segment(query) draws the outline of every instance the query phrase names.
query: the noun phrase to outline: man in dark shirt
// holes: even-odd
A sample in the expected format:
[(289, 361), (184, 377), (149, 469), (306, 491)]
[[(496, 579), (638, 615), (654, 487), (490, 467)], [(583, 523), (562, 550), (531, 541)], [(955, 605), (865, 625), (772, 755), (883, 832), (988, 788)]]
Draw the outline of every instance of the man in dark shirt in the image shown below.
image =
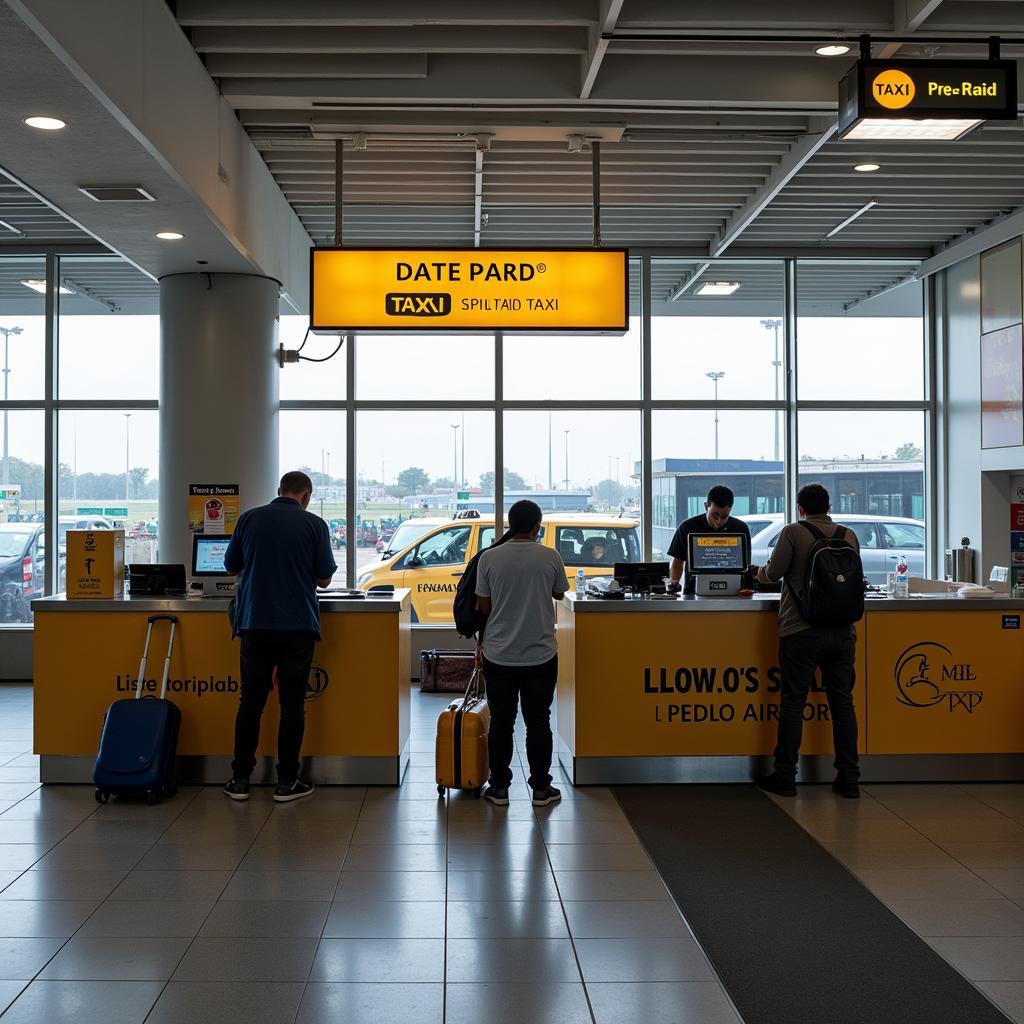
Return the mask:
[[(701, 534), (715, 532), (745, 535), (748, 555), (750, 550), (750, 535), (748, 526), (744, 521), (730, 516), (734, 501), (734, 495), (731, 489), (723, 485), (716, 485), (709, 490), (705, 504), (705, 513), (690, 518), (679, 525), (668, 548), (668, 553), (671, 558), (669, 591), (678, 591), (688, 553), (688, 541), (690, 534)], [(695, 593), (695, 577), (688, 573), (684, 593), (691, 595)]]
[(238, 520), (225, 554), (225, 569), (239, 578), (234, 627), (241, 638), (241, 697), (235, 725), (233, 775), (223, 789), (230, 798), (241, 801), (249, 798), (249, 777), (255, 765), (261, 717), (276, 674), (280, 702), (276, 802), (287, 802), (311, 795), (314, 786), (298, 778), (300, 750), (304, 731), (304, 702), (315, 642), (321, 638), (316, 586), (327, 587), (336, 571), (327, 523), (306, 510), (312, 494), (312, 482), (305, 473), (295, 471), (282, 476), (276, 500), (245, 512)]

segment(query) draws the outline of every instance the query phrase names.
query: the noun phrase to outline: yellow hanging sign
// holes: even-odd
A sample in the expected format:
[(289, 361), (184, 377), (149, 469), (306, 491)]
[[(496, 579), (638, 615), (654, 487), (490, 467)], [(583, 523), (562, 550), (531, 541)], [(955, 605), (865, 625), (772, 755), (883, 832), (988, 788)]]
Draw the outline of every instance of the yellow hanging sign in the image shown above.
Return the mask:
[(354, 331), (448, 332), (505, 330), (509, 331), (623, 333), (628, 329), (628, 252), (624, 249), (407, 249), (315, 248), (311, 250), (311, 330), (327, 332)]

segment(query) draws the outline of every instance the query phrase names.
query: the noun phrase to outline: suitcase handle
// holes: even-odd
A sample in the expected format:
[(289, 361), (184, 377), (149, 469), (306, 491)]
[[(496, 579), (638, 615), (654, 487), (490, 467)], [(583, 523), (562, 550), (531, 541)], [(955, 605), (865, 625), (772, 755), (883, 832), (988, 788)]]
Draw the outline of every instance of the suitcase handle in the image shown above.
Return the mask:
[(474, 660), (474, 666), (463, 700), (463, 707), (469, 704), (472, 696), (473, 703), (481, 700), (480, 685), (480, 681), (483, 675), (482, 656), (482, 651), (479, 644), (476, 649)]
[(165, 700), (168, 686), (171, 658), (176, 627), (178, 620), (176, 616), (164, 614), (150, 616), (147, 621), (147, 630), (144, 648), (139, 670), (135, 698), (141, 699), (149, 653), (150, 642), (154, 623), (165, 619), (170, 622), (169, 640), (163, 669), (162, 684), (159, 698)]

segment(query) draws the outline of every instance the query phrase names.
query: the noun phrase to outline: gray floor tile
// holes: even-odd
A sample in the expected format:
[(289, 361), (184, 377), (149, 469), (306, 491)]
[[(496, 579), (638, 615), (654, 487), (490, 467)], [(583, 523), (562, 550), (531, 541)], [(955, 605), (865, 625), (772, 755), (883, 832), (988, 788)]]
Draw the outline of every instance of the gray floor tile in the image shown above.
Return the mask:
[(61, 946), (66, 939), (55, 937), (43, 938), (0, 938), (0, 981), (30, 979), (34, 977)]
[(29, 983), (26, 979), (21, 981), (0, 981), (0, 1015), (13, 1002)]
[(121, 870), (126, 872), (137, 865), (149, 850), (150, 846), (132, 846), (69, 844), (65, 840), (53, 848), (36, 862), (34, 866), (40, 870), (92, 871), (105, 870)]
[(23, 871), (28, 869), (45, 856), (51, 848), (51, 844), (47, 843), (42, 844), (18, 842), (0, 845), (0, 871)]
[(394, 900), (403, 902), (418, 901), (443, 901), (445, 897), (446, 876), (444, 871), (424, 872), (399, 871), (393, 872), (342, 870), (335, 897), (337, 901), (359, 900)]
[(689, 937), (666, 938), (662, 937), (648, 938), (584, 939), (576, 938), (575, 945), (585, 983), (633, 982), (672, 982), (717, 981), (703, 953), (695, 941)]
[(240, 863), (239, 868), (246, 871), (304, 871), (339, 872), (346, 861), (349, 849), (347, 843), (337, 842), (317, 845), (303, 843), (302, 839), (296, 838), (289, 843), (285, 842), (253, 846)]
[(112, 845), (119, 846), (148, 846), (156, 842), (169, 829), (166, 822), (119, 820), (108, 820), (94, 816), (83, 821), (66, 836), (66, 843), (73, 845), (82, 844), (92, 846)]
[(233, 876), (221, 896), (221, 900), (329, 900), (333, 898), (340, 871), (251, 871), (239, 869)]
[(597, 844), (618, 843), (637, 844), (637, 835), (625, 821), (549, 820), (540, 822), (545, 841), (548, 845), (567, 844)]
[(430, 819), (428, 820), (405, 820), (399, 821), (361, 820), (356, 824), (351, 840), (353, 845), (443, 845), (446, 841), (448, 827), (445, 819)]
[(44, 980), (149, 981), (167, 981), (192, 940), (182, 937), (147, 938), (143, 937), (122, 938), (73, 936), (60, 950), (39, 977)]
[(106, 1024), (142, 1024), (161, 991), (162, 982), (106, 981), (48, 981), (38, 980), (29, 985), (4, 1015), (5, 1024), (80, 1024), (84, 1022), (102, 1022)]
[(22, 875), (22, 871), (0, 871), (0, 899), (4, 899), (1, 892)]
[(440, 982), (444, 980), (445, 942), (440, 939), (325, 939), (321, 940), (310, 978), (314, 982), (387, 982), (419, 983)]
[(533, 872), (463, 871), (450, 870), (448, 874), (448, 899), (455, 902), (508, 900), (515, 901), (544, 900), (558, 900), (558, 895), (553, 875), (546, 866)]
[(1018, 1024), (1024, 1021), (1024, 982), (979, 982), (978, 987), (1005, 1013)]
[(521, 982), (535, 984), (577, 982), (580, 978), (572, 944), (568, 938), (554, 939), (518, 938), (483, 939), (479, 938), (461, 939), (448, 938), (447, 943), (447, 979), (449, 983)]
[(65, 837), (75, 826), (75, 822), (36, 819), (24, 821), (9, 820), (0, 819), (0, 844), (30, 844), (53, 845)]
[(535, 984), (519, 983), (451, 984), (447, 985), (446, 1024), (525, 1024), (590, 1024), (591, 1018), (583, 986), (577, 983)]
[(145, 1024), (293, 1024), (302, 995), (303, 986), (299, 983), (209, 982), (172, 982), (165, 988)]
[(612, 844), (566, 844), (549, 846), (547, 852), (556, 875), (562, 870), (610, 870), (614, 871), (653, 870), (653, 865), (640, 843), (614, 843)]
[(910, 862), (920, 869), (950, 869), (959, 866), (959, 862), (938, 846), (923, 838), (919, 841), (906, 843), (897, 842), (827, 843), (821, 844), (838, 860), (852, 870), (871, 870), (903, 867)]
[(355, 846), (351, 848), (345, 862), (345, 871), (445, 871), (445, 845), (397, 844), (392, 846)]
[(639, 984), (607, 983), (588, 984), (587, 989), (592, 1003), (597, 1024), (740, 1024), (740, 1020), (717, 982), (686, 982), (682, 983), (643, 983)]
[(658, 873), (651, 871), (556, 871), (555, 875), (562, 901), (591, 900), (665, 900), (667, 893)]
[(892, 899), (941, 899), (953, 893), (960, 900), (976, 899), (981, 900), (995, 898), (1001, 895), (997, 890), (967, 869), (962, 867), (950, 869), (923, 869), (916, 867), (911, 868), (857, 870), (856, 874), (863, 884), (884, 901)]
[(200, 930), (201, 936), (222, 937), (248, 936), (259, 937), (319, 937), (325, 923), (330, 906), (330, 902), (298, 901), (256, 901), (239, 900), (217, 902)]
[(391, 900), (349, 901), (337, 902), (332, 905), (323, 934), (323, 938), (443, 938), (445, 934), (445, 904), (441, 902), (403, 902)]
[(976, 868), (974, 870), (978, 876), (1001, 894), (1017, 901), (1024, 900), (1024, 868), (1010, 869), (998, 869)]
[(444, 821), (448, 812), (445, 802), (436, 799), (432, 801), (398, 801), (390, 804), (380, 803), (365, 805), (358, 815), (359, 821), (397, 821), (408, 820), (431, 821)]
[(187, 843), (168, 843), (160, 842), (147, 851), (137, 864), (129, 865), (143, 871), (160, 870), (221, 870), (232, 871), (238, 867), (248, 850), (250, 844), (204, 844), (197, 846)]
[(972, 869), (986, 868), (1003, 869), (1024, 869), (1024, 843), (1012, 842), (943, 842), (941, 847), (963, 865)]
[(537, 844), (543, 842), (543, 835), (538, 820), (502, 820), (483, 821), (461, 820), (449, 822), (447, 838), (450, 847), (469, 845), (520, 845)]
[(974, 818), (952, 818), (921, 819), (913, 821), (913, 827), (926, 837), (942, 845), (961, 842), (1009, 842), (1024, 843), (1024, 825), (992, 812), (991, 816)]
[(449, 902), (447, 909), (447, 935), (449, 939), (485, 939), (510, 938), (565, 939), (569, 935), (561, 903), (548, 901), (472, 901), (468, 902)]
[(903, 899), (887, 901), (889, 907), (913, 929), (923, 936), (1024, 936), (1024, 909), (1009, 900), (1000, 899), (962, 901), (947, 899)]
[(29, 796), (39, 788), (39, 782), (18, 782), (16, 783), (0, 783), (0, 800), (21, 800)]
[(313, 937), (297, 938), (265, 937), (239, 937), (225, 938), (200, 936), (194, 940), (173, 975), (173, 981), (204, 982), (305, 982), (317, 951), (318, 939)]
[(96, 910), (82, 928), (82, 935), (98, 937), (191, 937), (197, 933), (214, 904), (214, 900), (192, 901), (162, 901), (141, 900), (137, 901), (107, 901)]
[(350, 842), (356, 827), (356, 821), (310, 821), (293, 819), (282, 819), (272, 815), (264, 825), (254, 841), (254, 848), (277, 843), (295, 845), (299, 840), (304, 845), (326, 846), (335, 845), (344, 846)]
[(528, 872), (545, 871), (549, 869), (548, 856), (542, 844), (519, 844), (496, 845), (470, 844), (448, 847), (448, 868), (453, 871)]
[(1013, 981), (1024, 982), (1024, 937), (968, 937), (964, 938), (934, 937), (927, 941), (940, 955), (973, 981)]
[(72, 871), (58, 870), (31, 870), (23, 873), (0, 894), (0, 901), (13, 900), (101, 900), (107, 897), (116, 887), (125, 874), (123, 870)]
[(69, 937), (82, 925), (99, 904), (99, 900), (19, 900), (0, 901), (0, 937)]
[(665, 899), (660, 901), (591, 901), (569, 902), (564, 904), (571, 932), (574, 938), (589, 938), (690, 937), (685, 922), (672, 901)]
[(113, 900), (215, 900), (222, 892), (231, 876), (231, 871), (210, 871), (206, 870), (184, 871), (154, 871), (132, 870), (109, 896)]
[(335, 983), (310, 983), (305, 989), (296, 1024), (368, 1024), (440, 1024), (443, 1010), (443, 986), (439, 984)]
[(448, 800), (448, 813), (449, 821), (466, 821), (479, 822), (498, 821), (535, 820), (535, 811), (528, 799), (516, 799), (513, 791), (511, 803), (507, 806), (497, 807), (484, 800), (466, 799), (459, 799), (457, 795)]

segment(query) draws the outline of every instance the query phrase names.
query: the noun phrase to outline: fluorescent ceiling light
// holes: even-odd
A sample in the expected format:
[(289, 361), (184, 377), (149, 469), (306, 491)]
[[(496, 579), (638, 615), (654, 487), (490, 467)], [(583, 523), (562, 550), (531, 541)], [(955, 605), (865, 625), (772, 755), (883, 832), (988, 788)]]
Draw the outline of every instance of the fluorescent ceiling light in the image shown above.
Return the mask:
[(180, 240), (185, 236), (179, 232), (169, 231), (161, 231), (156, 234), (156, 237), (163, 240)]
[(740, 286), (740, 282), (707, 281), (700, 284), (696, 290), (696, 294), (700, 295), (721, 296), (730, 295), (736, 291)]
[(828, 232), (825, 237), (826, 239), (832, 237), (849, 225), (878, 204), (877, 200), (870, 200), (862, 207)]
[(66, 127), (66, 122), (58, 118), (47, 116), (31, 116), (24, 118), (24, 123), (29, 126), (37, 129), (49, 131), (54, 131), (62, 129)]
[[(46, 291), (46, 281), (38, 279), (24, 279), (19, 282), (25, 286), (44, 295)], [(58, 288), (59, 294), (68, 295), (76, 294), (73, 290), (62, 284)]]
[(864, 173), (869, 173), (878, 171), (880, 169), (880, 165), (876, 163), (867, 162), (855, 165), (853, 169), (857, 172)]
[(983, 119), (933, 119), (863, 118), (841, 137), (846, 140), (956, 140), (982, 123)]
[(829, 57), (846, 55), (850, 50), (850, 45), (835, 43), (833, 44), (828, 44), (817, 47), (815, 51), (818, 55)]

